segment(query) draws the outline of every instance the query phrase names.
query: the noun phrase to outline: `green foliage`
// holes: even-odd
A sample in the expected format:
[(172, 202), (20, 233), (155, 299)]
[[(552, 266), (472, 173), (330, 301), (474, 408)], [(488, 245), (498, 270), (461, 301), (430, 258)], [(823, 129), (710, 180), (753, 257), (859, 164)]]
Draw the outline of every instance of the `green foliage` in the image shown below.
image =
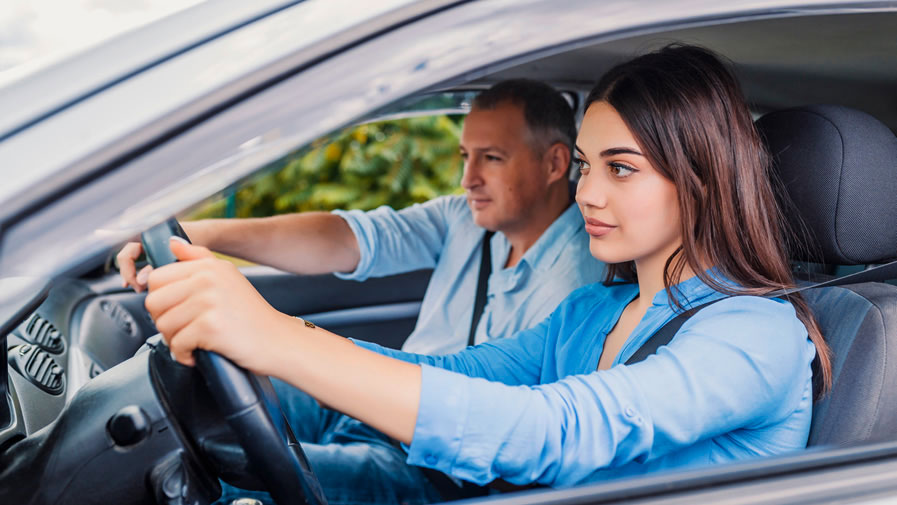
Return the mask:
[(461, 117), (427, 116), (364, 124), (345, 129), (291, 155), (215, 201), (203, 206), (186, 219), (227, 216), (229, 202), (236, 217), (254, 217), (302, 211), (344, 209), (372, 209), (384, 204), (398, 209), (442, 195), (458, 192), (463, 166), (458, 150)]

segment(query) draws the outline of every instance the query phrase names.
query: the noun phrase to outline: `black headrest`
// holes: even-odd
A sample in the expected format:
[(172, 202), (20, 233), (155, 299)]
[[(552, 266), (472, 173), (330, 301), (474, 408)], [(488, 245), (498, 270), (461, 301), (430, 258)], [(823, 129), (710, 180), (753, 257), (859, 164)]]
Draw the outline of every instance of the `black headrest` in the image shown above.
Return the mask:
[(840, 106), (816, 105), (771, 112), (759, 119), (756, 124), (773, 158), (773, 173), (778, 175), (796, 210), (784, 203), (785, 213), (795, 230), (802, 230), (801, 219), (815, 243), (811, 247), (823, 257), (797, 257), (792, 259), (842, 265), (880, 263), (897, 257), (897, 138), (885, 125), (866, 113)]

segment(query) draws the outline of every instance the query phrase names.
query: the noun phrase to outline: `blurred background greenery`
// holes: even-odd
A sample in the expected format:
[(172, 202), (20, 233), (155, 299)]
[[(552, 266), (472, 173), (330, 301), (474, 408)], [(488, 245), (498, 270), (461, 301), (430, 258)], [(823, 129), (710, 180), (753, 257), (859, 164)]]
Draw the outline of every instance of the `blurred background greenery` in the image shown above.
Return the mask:
[(433, 115), (367, 123), (347, 128), (314, 142), (310, 145), (293, 153), (247, 181), (202, 205), (184, 218), (188, 220), (217, 217), (257, 217), (302, 211), (344, 209), (370, 210), (384, 204), (398, 209), (442, 195), (462, 192), (459, 185), (463, 167), (458, 148), (463, 117), (459, 115)]

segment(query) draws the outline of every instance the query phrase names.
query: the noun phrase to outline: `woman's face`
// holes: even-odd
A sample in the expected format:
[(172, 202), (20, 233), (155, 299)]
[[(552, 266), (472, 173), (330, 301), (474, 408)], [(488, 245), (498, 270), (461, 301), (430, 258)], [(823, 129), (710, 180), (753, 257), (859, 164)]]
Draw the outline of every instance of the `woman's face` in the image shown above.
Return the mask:
[(651, 166), (629, 129), (614, 108), (605, 102), (594, 102), (586, 111), (578, 136), (574, 166), (582, 172), (575, 197), (585, 220), (585, 228), (590, 237), (590, 251), (595, 258), (608, 263), (618, 263), (634, 260), (639, 270), (650, 263), (661, 267), (680, 244), (680, 216), (675, 185)]

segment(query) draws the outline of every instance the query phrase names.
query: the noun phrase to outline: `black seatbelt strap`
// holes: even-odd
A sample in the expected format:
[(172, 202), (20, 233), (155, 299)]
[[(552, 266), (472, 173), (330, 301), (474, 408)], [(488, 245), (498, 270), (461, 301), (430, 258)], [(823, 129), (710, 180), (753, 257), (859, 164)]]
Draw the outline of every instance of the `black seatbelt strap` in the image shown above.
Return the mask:
[(630, 365), (641, 361), (656, 352), (659, 347), (669, 344), (682, 325), (691, 317), (701, 309), (726, 298), (720, 298), (691, 308), (682, 312), (668, 322), (653, 334), (625, 363), (625, 365)]
[[(816, 288), (827, 287), (866, 282), (879, 282), (897, 278), (897, 260), (826, 281), (769, 293), (766, 297), (781, 297)], [(721, 298), (692, 308), (681, 313), (667, 323), (656, 332), (624, 363), (628, 365), (637, 363), (654, 354), (659, 347), (669, 344), (677, 332), (686, 321), (701, 309), (725, 298)]]
[(487, 295), (488, 280), (491, 273), (491, 239), (495, 232), (487, 230), (484, 234), (481, 253), (481, 259), (478, 280), (471, 323), (468, 340), (468, 346), (474, 345), (476, 329), (481, 318), (486, 303)]

